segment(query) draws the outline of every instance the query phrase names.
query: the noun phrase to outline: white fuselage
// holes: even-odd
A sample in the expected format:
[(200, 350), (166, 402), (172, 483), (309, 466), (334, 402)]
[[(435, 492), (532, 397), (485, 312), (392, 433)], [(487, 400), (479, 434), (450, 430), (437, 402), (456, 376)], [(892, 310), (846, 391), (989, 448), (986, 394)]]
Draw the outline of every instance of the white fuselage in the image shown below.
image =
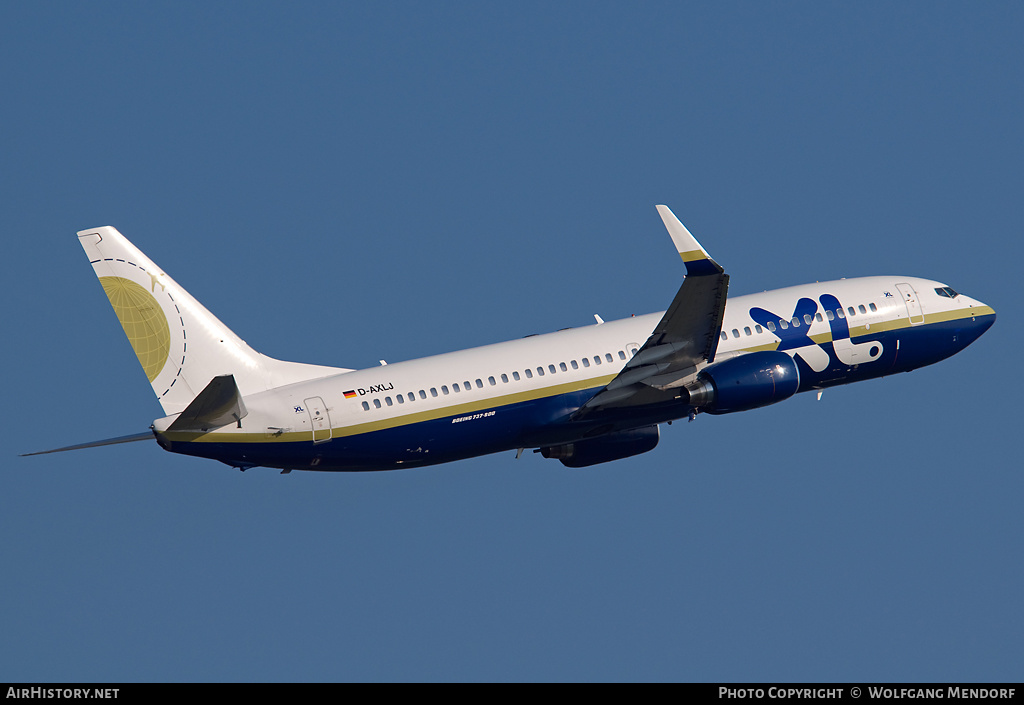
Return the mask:
[[(240, 444), (237, 462), (291, 467), (300, 463), (272, 462), (258, 452), (261, 446), (313, 441), (313, 467), (344, 469), (336, 451), (348, 443), (360, 460), (354, 469), (366, 467), (371, 453), (356, 440), (375, 436), (384, 443), (377, 456), (380, 468), (451, 460), (451, 440), (437, 440), (436, 456), (429, 457), (431, 441), (455, 430), (469, 438), (466, 455), (545, 443), (570, 442), (576, 432), (567, 424), (564, 438), (556, 432), (538, 436), (540, 425), (555, 424), (613, 379), (649, 336), (663, 314), (655, 313), (305, 381), (245, 397), (248, 415), (241, 423), (205, 434), (165, 435), (170, 449), (201, 454), (204, 444), (214, 444), (222, 456), (225, 444)], [(952, 332), (981, 317), (995, 318), (992, 309), (961, 294), (954, 298), (936, 293), (942, 283), (911, 277), (870, 277), (802, 285), (728, 299), (715, 362), (760, 350), (782, 350), (802, 362), (800, 391), (890, 374), (937, 361), (979, 336)], [(916, 333), (936, 330), (949, 327), (950, 350), (914, 346)], [(679, 407), (655, 423), (686, 415), (690, 411)], [(155, 428), (159, 438), (174, 417), (156, 421)], [(487, 443), (472, 443), (473, 433), (487, 437)], [(434, 424), (430, 433), (416, 432), (425, 425)], [(495, 434), (494, 420), (502, 420), (502, 428)]]

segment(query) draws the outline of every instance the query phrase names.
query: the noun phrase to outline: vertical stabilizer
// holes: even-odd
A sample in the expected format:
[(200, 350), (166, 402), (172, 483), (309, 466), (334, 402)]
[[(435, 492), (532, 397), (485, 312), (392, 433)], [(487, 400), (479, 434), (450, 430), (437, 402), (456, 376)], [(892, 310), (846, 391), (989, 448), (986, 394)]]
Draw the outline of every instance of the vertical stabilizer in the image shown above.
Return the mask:
[(347, 369), (286, 362), (264, 356), (252, 349), (115, 229), (110, 226), (79, 231), (78, 237), (165, 413), (169, 415), (182, 412), (215, 377), (233, 374), (239, 393), (244, 396), (285, 384), (347, 372)]

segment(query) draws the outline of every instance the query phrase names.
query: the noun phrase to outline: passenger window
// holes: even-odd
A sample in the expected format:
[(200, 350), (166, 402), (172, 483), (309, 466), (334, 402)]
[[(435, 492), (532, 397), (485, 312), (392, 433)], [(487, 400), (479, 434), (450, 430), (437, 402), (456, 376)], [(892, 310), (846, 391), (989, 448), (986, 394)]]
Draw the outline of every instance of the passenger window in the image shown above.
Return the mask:
[(581, 361), (583, 365), (584, 368), (588, 368), (590, 367), (590, 363), (588, 358), (584, 357)]
[[(418, 394), (420, 399), (426, 399), (426, 392), (423, 390), (419, 390)], [(436, 390), (431, 390), (434, 394), (435, 397), (436, 395)]]
[(799, 318), (795, 317), (791, 319), (791, 322), (794, 328), (798, 328), (800, 326), (800, 322)]
[(502, 373), (501, 375), (501, 379), (503, 383), (508, 383), (509, 379), (507, 375), (508, 374)]
[(435, 388), (431, 388), (430, 391), (431, 396), (436, 398), (438, 395), (437, 389)]
[(614, 361), (613, 357), (611, 353), (606, 353), (605, 356), (606, 361), (610, 363)]
[(739, 333), (738, 329), (732, 329), (732, 334), (733, 338), (739, 338)]
[(407, 394), (408, 401), (413, 402), (414, 402), (416, 398), (415, 394), (411, 392)]
[(463, 384), (464, 388), (467, 392), (471, 390), (471, 385), (470, 383), (467, 379)]
[(483, 388), (483, 383), (482, 379), (478, 378), (476, 380), (476, 384), (477, 388)]
[(723, 341), (727, 340), (728, 336), (726, 332), (724, 331), (722, 331), (720, 336), (722, 341)]
[(537, 370), (538, 376), (544, 376), (545, 374), (543, 367), (538, 367)]
[(870, 311), (873, 312), (877, 312), (877, 308), (875, 304), (874, 303), (870, 303), (869, 306)]
[(823, 320), (822, 315), (821, 313), (817, 313), (815, 316), (815, 318), (818, 322), (822, 322)]
[(532, 379), (533, 375), (532, 370), (528, 368), (525, 370), (525, 374), (528, 379)]
[(594, 359), (595, 365), (601, 365), (602, 363), (600, 356), (596, 355), (593, 359)]
[(845, 319), (845, 313), (843, 309), (842, 308), (838, 308), (837, 310), (836, 308), (836, 315), (841, 319)]
[(748, 326), (744, 328), (744, 332), (746, 336), (748, 336), (752, 335), (752, 333), (751, 328)]
[(621, 360), (625, 360), (627, 359), (625, 353), (621, 350), (617, 352), (620, 359)]
[(381, 408), (381, 404), (380, 399), (376, 398), (372, 400), (375, 408), (379, 409)]
[(571, 367), (575, 370), (580, 369), (576, 360), (571, 360), (570, 363)]
[(488, 382), (491, 386), (495, 386), (496, 385), (496, 381), (493, 375), (488, 377)]
[(369, 408), (369, 404), (366, 400), (362, 402), (362, 407), (365, 411), (369, 411), (370, 407)]
[(389, 396), (385, 398), (385, 402), (389, 407), (394, 405), (391, 397)]
[(805, 314), (804, 316), (804, 320), (807, 325), (810, 326), (813, 320), (811, 314)]
[(520, 375), (518, 371), (514, 371), (513, 373), (513, 377), (514, 381), (520, 381)]
[(556, 369), (554, 365), (549, 363), (548, 368), (548, 369), (551, 374), (555, 374), (556, 373)]
[(404, 396), (400, 394), (399, 393), (396, 397), (398, 404), (403, 404), (405, 403)]
[(847, 311), (850, 316), (854, 316), (857, 314), (852, 306), (848, 307)]
[(768, 329), (770, 332), (774, 332), (776, 329), (776, 327), (772, 321), (768, 321), (766, 324)]
[(559, 369), (564, 372), (567, 371), (567, 367), (565, 362), (561, 362), (559, 365)]
[(453, 391), (457, 393), (461, 391), (459, 383), (454, 383), (453, 386)]
[(865, 314), (867, 312), (865, 306), (862, 304), (858, 306), (858, 309), (861, 314)]
[(787, 330), (789, 326), (789, 324), (784, 320), (780, 319), (779, 324), (780, 328), (783, 330)]
[(833, 321), (835, 318), (835, 316), (831, 309), (826, 311), (826, 316), (829, 321)]
[(763, 332), (763, 328), (759, 325), (755, 325), (755, 331), (757, 334), (761, 334)]

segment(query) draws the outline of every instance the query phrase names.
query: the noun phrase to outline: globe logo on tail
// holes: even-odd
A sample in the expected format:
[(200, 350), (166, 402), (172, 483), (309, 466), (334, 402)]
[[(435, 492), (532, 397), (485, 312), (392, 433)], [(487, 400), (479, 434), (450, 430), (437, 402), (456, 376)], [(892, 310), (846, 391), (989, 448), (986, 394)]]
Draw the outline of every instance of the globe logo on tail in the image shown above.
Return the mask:
[(170, 351), (170, 333), (167, 319), (160, 305), (153, 296), (137, 283), (123, 277), (108, 276), (99, 278), (104, 290), (150, 382), (154, 381), (165, 365)]

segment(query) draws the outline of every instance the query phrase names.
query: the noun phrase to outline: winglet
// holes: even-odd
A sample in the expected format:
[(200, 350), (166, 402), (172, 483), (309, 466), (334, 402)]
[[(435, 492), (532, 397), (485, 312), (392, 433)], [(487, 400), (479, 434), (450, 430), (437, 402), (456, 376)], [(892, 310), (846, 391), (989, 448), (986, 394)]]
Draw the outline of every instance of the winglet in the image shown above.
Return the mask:
[(656, 205), (657, 209), (687, 270), (687, 275), (695, 275), (718, 274), (724, 271), (722, 267), (712, 259), (692, 235), (667, 206), (663, 205)]

